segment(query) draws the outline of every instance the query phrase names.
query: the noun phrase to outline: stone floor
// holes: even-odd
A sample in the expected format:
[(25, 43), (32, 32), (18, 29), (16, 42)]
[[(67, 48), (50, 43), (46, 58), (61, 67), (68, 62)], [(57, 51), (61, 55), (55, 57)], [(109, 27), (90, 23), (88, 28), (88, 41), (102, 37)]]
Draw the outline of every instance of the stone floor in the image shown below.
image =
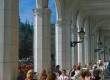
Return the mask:
[(110, 76), (106, 76), (105, 79), (100, 79), (103, 80), (110, 80)]
[(110, 78), (106, 78), (104, 79), (100, 79), (103, 80), (110, 80)]

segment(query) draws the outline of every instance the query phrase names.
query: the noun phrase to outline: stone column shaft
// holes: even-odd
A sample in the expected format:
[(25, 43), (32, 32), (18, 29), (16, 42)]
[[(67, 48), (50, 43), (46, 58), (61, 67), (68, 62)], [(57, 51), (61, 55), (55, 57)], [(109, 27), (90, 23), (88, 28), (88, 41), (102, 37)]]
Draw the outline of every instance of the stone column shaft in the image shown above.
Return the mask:
[(89, 42), (90, 38), (89, 36), (85, 36), (85, 64), (91, 63), (90, 62), (90, 40)]
[[(81, 64), (82, 66), (82, 43), (78, 43), (77, 46), (78, 44), (78, 64)], [(78, 41), (80, 41), (79, 35), (78, 37)]]
[(55, 34), (56, 39), (55, 37), (56, 41), (56, 65), (60, 65), (61, 70), (62, 69), (65, 68), (65, 64), (66, 66), (65, 61), (65, 56), (66, 58), (65, 53), (65, 49), (66, 51), (65, 46), (65, 27), (62, 20), (58, 20), (56, 24), (56, 25), (55, 29), (56, 27), (55, 32), (56, 36)]
[[(95, 50), (94, 52), (95, 48), (95, 36), (91, 36), (91, 42), (90, 40), (91, 44), (91, 50), (90, 55), (91, 53), (90, 58), (91, 56), (90, 61), (93, 62), (94, 62), (95, 58), (94, 59)], [(98, 56), (100, 55), (98, 54), (97, 54)]]
[(48, 71), (50, 67), (50, 17), (51, 11), (47, 8), (37, 8), (35, 9), (34, 10), (35, 21), (34, 24), (34, 71), (37, 72), (38, 77), (39, 76), (42, 69), (43, 68), (47, 70), (45, 71)]
[(85, 54), (84, 45), (84, 40), (82, 43), (82, 67), (85, 67), (85, 56), (86, 58)]
[[(71, 47), (72, 60), (72, 66), (74, 64), (78, 65), (78, 57), (77, 48), (77, 44), (75, 47)], [(77, 41), (77, 28), (73, 28), (75, 29), (71, 29), (71, 41)]]
[(56, 26), (56, 64), (61, 66), (61, 69), (70, 69), (72, 64), (71, 61), (71, 56), (70, 41), (71, 41), (70, 38), (71, 40), (70, 35), (70, 22), (72, 21), (68, 20), (58, 20)]
[(66, 35), (65, 33), (66, 37), (65, 36), (66, 40), (66, 46), (65, 44), (66, 50), (66, 56), (65, 54), (66, 58), (65, 56), (66, 60), (65, 58), (66, 66), (65, 64), (66, 69), (71, 69), (72, 63), (72, 59), (71, 55), (72, 57), (71, 52), (71, 48), (70, 44), (71, 38), (71, 33), (70, 29), (71, 25), (71, 20), (67, 19), (69, 20), (65, 20), (65, 31)]
[(18, 0), (4, 0), (0, 1), (0, 73), (1, 71), (0, 76), (0, 80), (15, 80), (17, 79), (18, 63), (18, 58), (19, 42), (19, 30), (18, 21), (19, 23), (18, 15), (19, 11), (18, 13), (18, 2), (19, 4)]

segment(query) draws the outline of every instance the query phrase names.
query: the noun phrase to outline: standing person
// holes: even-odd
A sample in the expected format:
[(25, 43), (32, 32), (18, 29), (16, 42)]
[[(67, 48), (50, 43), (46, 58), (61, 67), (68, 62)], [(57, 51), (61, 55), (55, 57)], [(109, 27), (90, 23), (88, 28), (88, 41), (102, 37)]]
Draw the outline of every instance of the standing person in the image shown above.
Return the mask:
[(42, 69), (41, 74), (38, 80), (46, 80), (47, 76), (46, 71), (45, 69)]
[(70, 78), (74, 76), (75, 75), (76, 65), (73, 65), (73, 68), (70, 70), (69, 74)]
[(65, 68), (64, 70), (63, 68), (62, 73), (59, 78), (59, 80), (69, 80), (68, 76), (67, 76)]
[(100, 68), (101, 65), (102, 67), (102, 60), (100, 58), (98, 62)]
[(60, 66), (61, 65), (57, 65), (55, 69), (55, 72), (57, 76), (60, 76), (61, 75)]

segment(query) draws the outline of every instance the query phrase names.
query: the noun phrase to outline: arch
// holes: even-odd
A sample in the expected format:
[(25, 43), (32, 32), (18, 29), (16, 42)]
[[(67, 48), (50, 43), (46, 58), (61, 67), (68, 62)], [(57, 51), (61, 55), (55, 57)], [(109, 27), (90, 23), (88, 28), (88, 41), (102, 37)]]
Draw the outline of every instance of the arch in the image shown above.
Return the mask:
[(79, 26), (78, 31), (82, 29), (80, 28), (84, 29), (84, 24), (86, 20), (86, 17), (82, 15), (81, 11), (77, 16), (77, 26)]
[(74, 10), (74, 14), (73, 12), (71, 16), (73, 17), (71, 17), (72, 23), (75, 29), (77, 27), (76, 23), (77, 25), (77, 19), (79, 12), (79, 10), (75, 11)]
[(84, 27), (84, 25), (86, 21), (86, 17), (84, 17), (82, 25), (83, 29)]
[(98, 29), (100, 25), (104, 23), (109, 21), (110, 23), (110, 19), (105, 19), (107, 20), (102, 20), (100, 21), (94, 26), (93, 33), (95, 33), (97, 29)]
[(61, 4), (60, 0), (53, 0), (55, 1), (56, 11), (56, 18), (57, 20), (61, 18), (62, 18), (61, 9)]

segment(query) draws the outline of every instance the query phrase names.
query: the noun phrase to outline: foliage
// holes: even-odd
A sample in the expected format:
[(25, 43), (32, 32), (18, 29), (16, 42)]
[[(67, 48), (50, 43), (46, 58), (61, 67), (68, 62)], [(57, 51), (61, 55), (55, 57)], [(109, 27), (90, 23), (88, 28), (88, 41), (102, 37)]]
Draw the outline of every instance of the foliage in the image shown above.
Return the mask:
[(26, 23), (23, 23), (19, 21), (19, 57), (20, 59), (23, 58), (27, 57), (32, 56), (33, 52), (33, 26), (30, 25), (28, 20), (28, 23), (26, 19)]

